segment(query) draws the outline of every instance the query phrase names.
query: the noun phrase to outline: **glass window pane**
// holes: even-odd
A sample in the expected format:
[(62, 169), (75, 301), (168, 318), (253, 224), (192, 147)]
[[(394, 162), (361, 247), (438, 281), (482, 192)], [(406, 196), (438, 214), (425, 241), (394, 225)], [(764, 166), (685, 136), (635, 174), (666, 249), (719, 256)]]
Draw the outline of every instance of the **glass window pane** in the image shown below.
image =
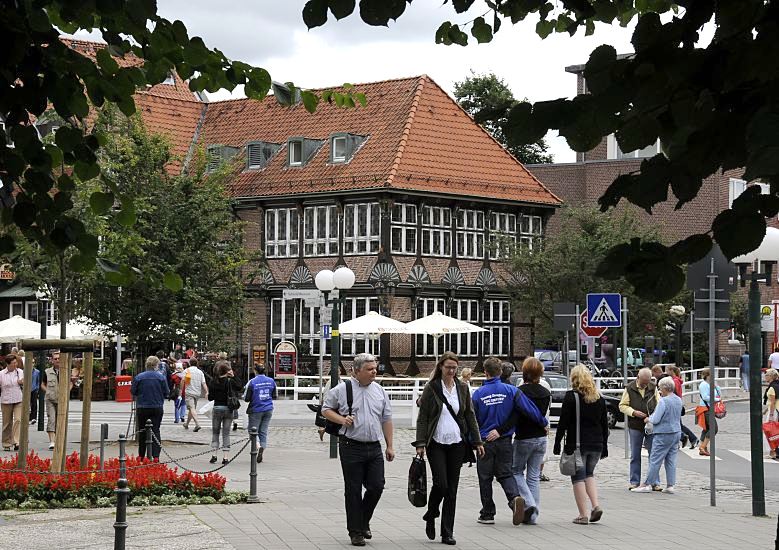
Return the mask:
[(447, 208), (445, 208), (443, 214), (443, 222), (444, 226), (449, 227), (451, 226), (451, 211)]
[(520, 229), (521, 233), (529, 233), (530, 231), (530, 221), (529, 216), (522, 215), (521, 220), (521, 224)]
[(276, 237), (275, 224), (275, 210), (267, 210), (266, 213), (266, 229), (267, 227), (266, 240), (269, 241), (274, 241)]
[(328, 237), (331, 239), (338, 239), (338, 216), (337, 207), (333, 206), (328, 208), (329, 224), (329, 230)]
[(294, 240), (298, 240), (298, 213), (296, 209), (290, 209), (290, 239)]
[(380, 220), (381, 220), (380, 209), (378, 203), (372, 203), (370, 206), (370, 229), (371, 227), (370, 235), (374, 236), (379, 234)]
[(409, 253), (416, 253), (416, 229), (412, 228), (407, 228), (405, 231), (405, 251)]
[(422, 254), (431, 254), (431, 245), (430, 241), (431, 237), (431, 231), (426, 229), (422, 231)]
[(278, 212), (278, 230), (277, 234), (278, 240), (286, 240), (287, 236), (287, 209), (279, 209)]
[(406, 217), (405, 222), (409, 224), (416, 224), (417, 220), (417, 210), (416, 205), (406, 205), (406, 211), (405, 213)]
[(297, 256), (299, 248), (298, 247), (298, 243), (296, 242), (290, 242), (289, 245), (289, 255), (292, 256)]
[(367, 242), (363, 240), (364, 241), (359, 241), (357, 244), (357, 251), (360, 252), (366, 252), (367, 250)]
[(426, 225), (430, 225), (431, 213), (431, 207), (427, 206), (423, 208), (422, 215), (422, 223)]
[(399, 227), (392, 227), (391, 234), (391, 250), (394, 252), (402, 252), (403, 243), (402, 236), (402, 229)]
[(359, 237), (363, 237), (367, 236), (368, 226), (368, 210), (367, 205), (358, 205), (358, 212), (357, 235)]
[(326, 237), (327, 219), (327, 207), (317, 207), (316, 230), (316, 236), (318, 239), (322, 239)]
[(403, 220), (402, 216), (403, 214), (403, 205), (398, 204), (394, 204), (392, 208), (391, 215), (391, 221), (401, 223)]
[(477, 234), (476, 237), (477, 242), (476, 251), (476, 257), (479, 258), (483, 258), (484, 254), (484, 239), (483, 234)]
[(443, 254), (446, 256), (450, 256), (451, 254), (451, 234), (449, 231), (445, 231), (443, 236), (444, 238)]
[(442, 223), (442, 213), (441, 208), (437, 207), (436, 206), (433, 210), (433, 222), (432, 220), (433, 225), (440, 226)]
[(305, 209), (304, 214), (304, 236), (306, 239), (310, 239), (314, 238), (314, 215), (315, 209), (310, 207)]
[(295, 308), (293, 301), (285, 301), (284, 319), (284, 323), (283, 330), (285, 335), (294, 335), (294, 328), (295, 330), (294, 321)]
[(272, 300), (271, 317), (271, 332), (274, 334), (281, 334), (282, 303), (281, 300), (276, 299)]

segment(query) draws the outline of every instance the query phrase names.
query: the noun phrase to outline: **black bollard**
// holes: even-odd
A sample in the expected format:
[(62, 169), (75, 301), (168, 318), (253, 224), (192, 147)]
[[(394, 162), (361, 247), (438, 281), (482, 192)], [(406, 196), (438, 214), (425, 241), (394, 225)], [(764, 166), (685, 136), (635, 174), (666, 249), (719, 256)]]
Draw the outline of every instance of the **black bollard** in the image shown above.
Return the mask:
[(119, 435), (119, 477), (115, 491), (117, 497), (116, 510), (116, 520), (114, 524), (115, 533), (114, 550), (125, 550), (126, 531), (128, 526), (127, 521), (127, 507), (130, 491), (128, 487), (128, 481), (126, 478), (126, 455), (125, 451), (126, 437), (123, 433)]
[(101, 425), (100, 443), (99, 456), (99, 469), (102, 471), (104, 467), (104, 462), (105, 442), (108, 437), (108, 432), (109, 426), (106, 422)]
[(149, 461), (153, 460), (152, 451), (153, 433), (153, 429), (152, 422), (149, 418), (145, 424), (145, 453), (146, 457)]
[(250, 448), (250, 491), (247, 499), (247, 503), (256, 503), (260, 502), (257, 492), (257, 466), (258, 444), (258, 431), (256, 427), (253, 427), (249, 430), (251, 443)]

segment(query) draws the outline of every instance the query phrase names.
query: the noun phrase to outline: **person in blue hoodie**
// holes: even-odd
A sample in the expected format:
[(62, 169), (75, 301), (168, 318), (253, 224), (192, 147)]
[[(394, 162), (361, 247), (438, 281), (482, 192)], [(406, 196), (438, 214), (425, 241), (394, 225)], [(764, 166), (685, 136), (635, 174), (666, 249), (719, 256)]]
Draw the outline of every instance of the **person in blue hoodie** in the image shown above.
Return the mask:
[(265, 367), (261, 364), (255, 364), (254, 369), (256, 376), (248, 383), (245, 395), (245, 401), (249, 403), (248, 409), (249, 421), (249, 429), (257, 428), (259, 435), (259, 442), (260, 446), (258, 450), (257, 463), (263, 462), (263, 452), (267, 445), (268, 428), (273, 412), (273, 397), (276, 392), (276, 385), (273, 379), (265, 375)]
[(513, 453), (511, 438), (514, 432), (514, 426), (501, 433), (497, 430), (509, 419), (515, 410), (529, 422), (545, 427), (548, 422), (533, 402), (515, 387), (501, 381), (502, 366), (499, 358), (489, 357), (484, 361), (484, 368), (487, 379), (482, 386), (475, 391), (472, 398), (481, 437), (484, 442), (484, 456), (477, 458), (477, 468), (482, 506), (477, 522), (485, 524), (493, 524), (496, 511), (492, 490), (493, 479), (497, 479), (502, 487), (513, 513), (513, 524), (518, 525), (524, 520), (525, 504), (524, 499), (520, 496), (516, 482), (511, 470)]

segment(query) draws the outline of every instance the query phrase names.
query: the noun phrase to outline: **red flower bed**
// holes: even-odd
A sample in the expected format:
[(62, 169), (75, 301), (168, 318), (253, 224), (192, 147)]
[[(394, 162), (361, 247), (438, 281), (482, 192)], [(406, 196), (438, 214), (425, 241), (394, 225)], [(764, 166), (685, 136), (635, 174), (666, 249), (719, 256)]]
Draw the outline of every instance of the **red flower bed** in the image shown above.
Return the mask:
[[(104, 462), (104, 471), (99, 471), (99, 457), (90, 455), (87, 467), (82, 471), (77, 452), (66, 457), (66, 473), (55, 475), (49, 474), (51, 459), (38, 456), (34, 451), (28, 455), (25, 472), (12, 472), (17, 466), (16, 456), (0, 460), (0, 501), (11, 499), (21, 502), (30, 499), (46, 501), (85, 498), (92, 504), (100, 497), (112, 497), (119, 475), (119, 458), (113, 458)], [(181, 497), (201, 497), (208, 496), (218, 499), (224, 495), (226, 479), (219, 474), (208, 474), (202, 475), (179, 471), (164, 464), (155, 463), (133, 456), (127, 456), (127, 477), (132, 496), (174, 495)]]

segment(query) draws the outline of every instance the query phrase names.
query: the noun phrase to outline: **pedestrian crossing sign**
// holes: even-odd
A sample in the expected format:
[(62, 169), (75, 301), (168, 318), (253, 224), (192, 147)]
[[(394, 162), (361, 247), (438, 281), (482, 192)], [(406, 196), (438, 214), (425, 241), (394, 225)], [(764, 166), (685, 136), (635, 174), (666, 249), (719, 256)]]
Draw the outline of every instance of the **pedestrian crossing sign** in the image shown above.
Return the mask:
[(598, 294), (587, 294), (587, 324), (591, 327), (621, 327), (621, 295), (614, 293), (600, 293)]

